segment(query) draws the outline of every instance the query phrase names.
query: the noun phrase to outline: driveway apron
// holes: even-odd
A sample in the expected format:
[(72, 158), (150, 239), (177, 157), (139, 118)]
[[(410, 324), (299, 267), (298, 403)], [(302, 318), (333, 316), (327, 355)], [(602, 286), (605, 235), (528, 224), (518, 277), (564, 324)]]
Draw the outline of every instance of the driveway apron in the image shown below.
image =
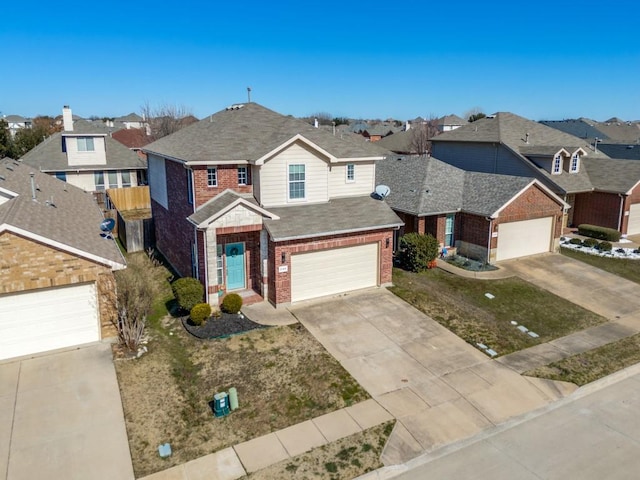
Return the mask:
[(0, 364), (0, 456), (0, 478), (15, 480), (43, 478), (54, 479), (133, 479), (133, 473), (119, 390), (109, 344), (99, 344), (89, 347), (7, 363)]
[(373, 289), (323, 301), (295, 305), (288, 308), (298, 319), (369, 393), (398, 420), (383, 454), (383, 462), (387, 465), (401, 463), (422, 453), (474, 435), (485, 429), (519, 415), (541, 407), (573, 390), (556, 382), (522, 377), (512, 370), (492, 360), (424, 314), (384, 289)]

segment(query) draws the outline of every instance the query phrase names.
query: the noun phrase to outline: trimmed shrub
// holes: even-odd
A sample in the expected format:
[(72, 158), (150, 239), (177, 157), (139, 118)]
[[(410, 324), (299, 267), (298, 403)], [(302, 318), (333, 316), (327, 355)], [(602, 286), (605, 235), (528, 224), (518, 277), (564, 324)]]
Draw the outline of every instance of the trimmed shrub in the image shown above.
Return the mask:
[(197, 279), (190, 277), (185, 277), (177, 280), (171, 285), (174, 295), (180, 307), (186, 311), (190, 311), (197, 304), (202, 302), (204, 297), (204, 287)]
[(578, 234), (600, 240), (604, 240), (612, 242), (616, 242), (620, 240), (621, 233), (614, 229), (592, 225), (586, 224), (582, 224), (578, 226)]
[(606, 241), (602, 241), (597, 245), (597, 249), (604, 252), (608, 252), (612, 250), (612, 245), (610, 242)]
[(194, 324), (199, 326), (203, 324), (211, 315), (212, 310), (211, 307), (208, 303), (198, 303), (192, 308), (190, 312), (190, 316), (191, 320)]
[[(583, 243), (581, 239), (577, 238), (574, 237), (569, 240), (569, 243), (575, 245), (582, 245)], [(596, 242), (597, 244), (597, 241)]]
[(439, 252), (439, 243), (436, 238), (429, 234), (424, 235), (415, 233), (410, 233), (402, 236), (400, 240), (401, 260), (403, 267), (410, 271), (417, 272), (421, 272), (427, 269), (430, 263), (435, 260)]
[(594, 238), (588, 238), (581, 242), (583, 246), (592, 248), (597, 246), (600, 243)]
[(223, 299), (221, 306), (222, 311), (232, 314), (236, 314), (240, 311), (242, 307), (243, 301), (241, 296), (235, 293), (231, 293), (226, 295)]

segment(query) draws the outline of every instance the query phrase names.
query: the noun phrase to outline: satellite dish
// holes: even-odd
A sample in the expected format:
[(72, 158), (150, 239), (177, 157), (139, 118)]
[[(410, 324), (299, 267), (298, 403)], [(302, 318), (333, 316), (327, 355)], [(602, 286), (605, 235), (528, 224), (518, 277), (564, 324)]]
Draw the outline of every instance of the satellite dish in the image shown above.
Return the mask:
[(387, 196), (388, 196), (390, 192), (390, 188), (388, 186), (384, 185), (377, 185), (373, 195), (375, 199), (382, 200)]
[(114, 218), (107, 218), (106, 219), (102, 221), (100, 225), (100, 230), (105, 233), (100, 234), (105, 238), (112, 239), (111, 233), (114, 228), (116, 223)]

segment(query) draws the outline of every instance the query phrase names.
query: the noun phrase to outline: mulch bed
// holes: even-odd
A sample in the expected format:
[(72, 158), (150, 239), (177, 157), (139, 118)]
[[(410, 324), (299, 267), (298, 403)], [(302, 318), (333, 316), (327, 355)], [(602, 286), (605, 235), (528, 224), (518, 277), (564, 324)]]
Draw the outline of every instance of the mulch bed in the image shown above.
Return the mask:
[(210, 339), (230, 336), (241, 333), (260, 328), (266, 328), (266, 326), (253, 322), (243, 314), (229, 314), (223, 312), (219, 318), (211, 317), (201, 326), (194, 325), (188, 316), (182, 318), (182, 323), (185, 329), (192, 335), (201, 339)]

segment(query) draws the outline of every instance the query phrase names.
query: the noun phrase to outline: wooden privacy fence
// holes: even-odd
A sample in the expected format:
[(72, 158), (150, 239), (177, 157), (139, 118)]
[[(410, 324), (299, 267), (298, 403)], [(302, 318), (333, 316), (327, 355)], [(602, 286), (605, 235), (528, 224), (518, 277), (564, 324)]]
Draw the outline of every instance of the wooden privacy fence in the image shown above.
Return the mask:
[(114, 208), (121, 212), (125, 211), (134, 210), (148, 209), (151, 207), (150, 200), (149, 186), (139, 186), (134, 187), (111, 189), (107, 189), (106, 192)]

